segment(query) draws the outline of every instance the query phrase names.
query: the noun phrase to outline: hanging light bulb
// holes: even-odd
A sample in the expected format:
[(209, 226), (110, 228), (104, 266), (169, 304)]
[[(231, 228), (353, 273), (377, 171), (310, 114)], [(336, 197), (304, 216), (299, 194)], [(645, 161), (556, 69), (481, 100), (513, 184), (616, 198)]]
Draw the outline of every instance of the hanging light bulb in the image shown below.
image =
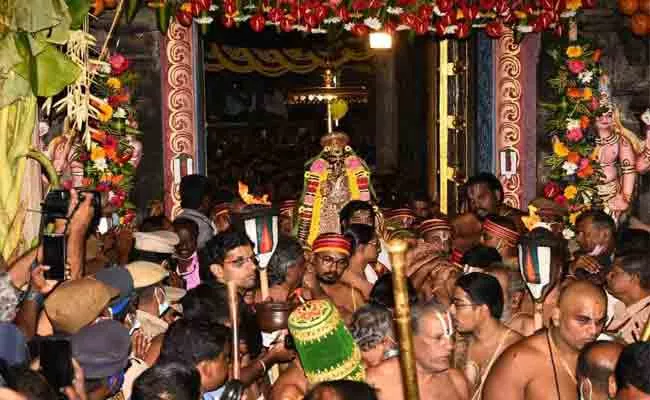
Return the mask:
[(392, 49), (392, 37), (389, 33), (381, 31), (377, 31), (369, 33), (369, 38), (370, 48), (375, 49)]

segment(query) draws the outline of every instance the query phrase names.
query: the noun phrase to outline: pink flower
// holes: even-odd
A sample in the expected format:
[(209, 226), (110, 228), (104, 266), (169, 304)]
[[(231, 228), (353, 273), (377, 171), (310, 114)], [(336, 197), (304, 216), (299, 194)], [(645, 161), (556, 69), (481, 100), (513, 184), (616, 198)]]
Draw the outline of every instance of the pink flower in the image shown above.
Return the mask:
[(580, 159), (579, 168), (581, 170), (585, 168), (589, 165), (589, 159), (585, 158)]
[(71, 179), (64, 180), (62, 185), (65, 190), (71, 190), (73, 187), (73, 183)]
[(109, 203), (114, 206), (118, 208), (122, 207), (124, 200), (121, 196), (115, 195), (111, 196), (109, 193)]
[(581, 128), (575, 128), (570, 130), (566, 133), (566, 137), (569, 141), (576, 142), (580, 141), (584, 136)]
[(559, 195), (554, 198), (554, 200), (555, 202), (560, 205), (565, 205), (567, 201), (566, 197), (563, 195)]
[(322, 159), (318, 159), (313, 162), (311, 167), (310, 170), (311, 172), (320, 174), (321, 173), (327, 168), (327, 166), (326, 162)]
[(346, 164), (347, 168), (351, 169), (355, 169), (361, 167), (361, 161), (356, 157), (348, 157), (346, 160)]
[(111, 74), (114, 76), (120, 75), (128, 69), (130, 64), (129, 60), (120, 53), (116, 53), (109, 58), (109, 62), (111, 66)]
[(570, 71), (575, 74), (579, 74), (580, 73), (585, 69), (585, 65), (583, 61), (577, 60), (572, 60), (567, 62), (567, 66)]

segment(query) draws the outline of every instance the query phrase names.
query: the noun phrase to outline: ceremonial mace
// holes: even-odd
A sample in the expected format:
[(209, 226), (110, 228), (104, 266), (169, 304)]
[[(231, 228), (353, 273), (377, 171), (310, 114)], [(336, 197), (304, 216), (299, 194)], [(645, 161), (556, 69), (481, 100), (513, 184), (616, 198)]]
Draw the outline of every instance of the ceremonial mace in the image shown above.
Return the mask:
[(393, 292), (395, 304), (395, 319), (398, 331), (400, 355), (400, 363), (402, 376), (404, 393), (405, 398), (409, 400), (419, 400), (419, 395), (411, 327), (411, 319), (408, 292), (405, 273), (407, 268), (406, 259), (407, 244), (404, 240), (396, 239), (388, 242), (388, 249), (392, 266)]

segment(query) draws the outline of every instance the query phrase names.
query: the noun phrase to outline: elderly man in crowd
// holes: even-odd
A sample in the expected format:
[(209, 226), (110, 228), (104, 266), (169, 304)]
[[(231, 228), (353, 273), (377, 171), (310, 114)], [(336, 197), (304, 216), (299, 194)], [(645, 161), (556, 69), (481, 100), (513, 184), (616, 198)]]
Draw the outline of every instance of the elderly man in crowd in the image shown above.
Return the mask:
[(580, 353), (576, 372), (579, 384), (579, 393), (582, 399), (595, 400), (607, 400), (616, 396), (616, 385), (614, 373), (617, 362), (624, 347), (621, 343), (605, 341), (596, 341), (585, 346)]

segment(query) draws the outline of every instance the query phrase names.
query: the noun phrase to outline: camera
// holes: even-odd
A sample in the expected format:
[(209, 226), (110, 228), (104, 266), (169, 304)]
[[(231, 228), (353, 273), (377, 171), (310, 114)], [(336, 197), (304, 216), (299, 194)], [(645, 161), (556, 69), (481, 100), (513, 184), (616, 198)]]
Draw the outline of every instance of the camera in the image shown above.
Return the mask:
[[(45, 225), (50, 222), (56, 219), (66, 219), (71, 198), (71, 193), (67, 190), (51, 190), (46, 196), (42, 204), (42, 214), (44, 215)], [(98, 226), (101, 215), (101, 195), (98, 191), (84, 190), (79, 190), (79, 202), (83, 201), (84, 195), (92, 195), (92, 205), (95, 211), (94, 217), (90, 227), (92, 231)]]

